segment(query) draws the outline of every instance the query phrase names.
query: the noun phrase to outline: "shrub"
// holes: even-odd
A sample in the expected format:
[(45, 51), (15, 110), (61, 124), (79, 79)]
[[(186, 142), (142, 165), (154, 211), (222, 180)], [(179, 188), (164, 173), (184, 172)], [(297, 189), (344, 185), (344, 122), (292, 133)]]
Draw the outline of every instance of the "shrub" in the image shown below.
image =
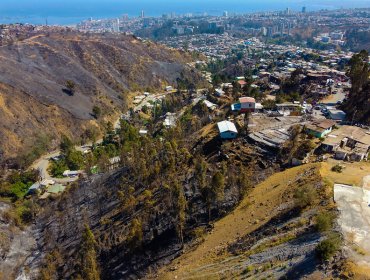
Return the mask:
[(253, 271), (254, 269), (253, 265), (248, 265), (243, 271), (242, 273), (245, 274), (247, 274)]
[(323, 232), (327, 231), (331, 229), (333, 225), (334, 216), (332, 213), (326, 212), (322, 212), (324, 213), (319, 213), (316, 217), (316, 227), (318, 231)]
[(339, 250), (341, 242), (339, 235), (333, 234), (329, 236), (328, 237), (328, 238), (322, 241), (317, 245), (316, 250), (317, 256), (322, 260), (327, 260), (329, 259)]
[(313, 205), (317, 197), (317, 194), (313, 187), (307, 186), (303, 186), (295, 190), (294, 198), (296, 199), (296, 205), (301, 208), (304, 208), (308, 206)]
[(333, 172), (342, 173), (343, 169), (343, 167), (338, 164), (334, 166), (331, 168), (332, 173)]
[(101, 108), (97, 106), (94, 106), (92, 110), (93, 116), (97, 119), (100, 117), (102, 112), (101, 113)]

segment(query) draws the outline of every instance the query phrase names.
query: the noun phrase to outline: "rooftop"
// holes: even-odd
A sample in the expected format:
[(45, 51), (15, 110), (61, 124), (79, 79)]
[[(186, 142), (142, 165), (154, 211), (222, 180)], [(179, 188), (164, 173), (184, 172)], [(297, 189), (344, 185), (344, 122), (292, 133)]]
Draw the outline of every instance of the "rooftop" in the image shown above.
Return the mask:
[(237, 133), (237, 130), (235, 124), (229, 121), (222, 121), (217, 124), (218, 126), (218, 128), (220, 132), (221, 133), (225, 132), (230, 131)]

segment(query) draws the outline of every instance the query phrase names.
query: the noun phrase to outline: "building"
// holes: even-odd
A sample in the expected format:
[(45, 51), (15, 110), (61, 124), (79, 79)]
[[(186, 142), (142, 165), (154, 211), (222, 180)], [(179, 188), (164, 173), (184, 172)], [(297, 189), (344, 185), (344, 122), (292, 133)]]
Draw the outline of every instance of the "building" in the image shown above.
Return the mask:
[(340, 122), (345, 120), (346, 118), (346, 113), (344, 111), (333, 108), (329, 108), (331, 109), (328, 109), (328, 114), (329, 118), (336, 121), (340, 121)]
[(335, 154), (335, 158), (341, 160), (360, 161), (368, 158), (370, 147), (370, 131), (354, 126), (348, 126), (346, 125), (332, 131), (321, 145), (323, 151)]
[(261, 32), (263, 36), (267, 36), (268, 32), (266, 27), (262, 27), (261, 30)]
[(172, 113), (168, 112), (166, 113), (166, 117), (163, 123), (163, 125), (167, 128), (175, 127), (176, 125), (177, 118), (176, 113)]
[(215, 95), (219, 97), (226, 95), (225, 94), (225, 92), (220, 88), (219, 88), (215, 90)]
[(120, 32), (120, 21), (121, 20), (117, 19), (115, 20), (114, 20), (112, 24), (112, 28), (113, 32), (117, 33)]
[(174, 90), (172, 86), (166, 86), (165, 89), (166, 92), (169, 92)]
[(237, 137), (238, 133), (235, 124), (229, 121), (222, 121), (217, 124), (219, 131), (219, 132), (221, 139), (233, 139)]
[(320, 121), (316, 121), (312, 123), (305, 126), (306, 133), (313, 136), (317, 138), (323, 138), (332, 131), (336, 123), (334, 121), (330, 120), (324, 120)]
[(208, 109), (212, 111), (216, 110), (218, 106), (215, 104), (207, 100), (205, 100), (203, 101), (205, 105), (206, 105)]
[(82, 172), (78, 171), (73, 171), (67, 170), (63, 172), (63, 176), (66, 177), (74, 178), (75, 177), (80, 176), (78, 175)]
[(231, 105), (231, 110), (234, 111), (238, 111), (241, 113), (251, 112), (255, 112), (256, 108), (256, 102), (254, 98), (250, 97), (241, 97), (240, 99), (239, 97), (239, 102)]
[(306, 7), (302, 7), (302, 13), (306, 13)]
[(39, 194), (42, 190), (42, 185), (38, 182), (34, 183), (28, 190), (27, 195), (35, 195)]
[(302, 108), (301, 104), (292, 102), (285, 102), (287, 103), (276, 104), (277, 111), (282, 115), (289, 115), (293, 112), (301, 112), (302, 110)]

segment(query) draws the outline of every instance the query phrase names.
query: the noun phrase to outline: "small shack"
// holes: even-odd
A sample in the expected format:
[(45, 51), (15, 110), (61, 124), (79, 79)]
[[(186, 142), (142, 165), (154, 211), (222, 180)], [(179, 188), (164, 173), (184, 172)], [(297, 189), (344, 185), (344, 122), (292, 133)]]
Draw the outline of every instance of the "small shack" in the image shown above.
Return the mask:
[(235, 124), (229, 121), (222, 121), (217, 124), (219, 131), (221, 139), (233, 139), (237, 137), (238, 133)]

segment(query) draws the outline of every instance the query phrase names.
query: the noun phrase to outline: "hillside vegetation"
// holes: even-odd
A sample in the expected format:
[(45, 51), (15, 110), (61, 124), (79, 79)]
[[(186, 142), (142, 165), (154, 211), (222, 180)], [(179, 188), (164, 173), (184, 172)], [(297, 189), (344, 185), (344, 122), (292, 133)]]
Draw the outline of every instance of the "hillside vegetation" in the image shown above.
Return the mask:
[[(59, 140), (59, 136), (63, 133), (77, 140), (84, 134), (89, 134), (99, 128), (98, 124), (116, 119), (118, 112), (127, 107), (127, 92), (159, 90), (168, 84), (176, 86), (180, 80), (182, 85), (191, 82), (195, 84), (201, 82), (200, 76), (185, 65), (192, 59), (188, 54), (175, 51), (153, 43), (141, 41), (132, 36), (105, 34), (83, 34), (70, 31), (55, 31), (35, 33), (32, 37), (0, 46), (0, 119), (0, 162), (23, 154), (29, 162), (34, 154), (38, 154), (47, 147), (56, 146)], [(94, 112), (94, 108), (100, 112), (99, 117)]]
[(348, 115), (348, 120), (365, 124), (370, 124), (370, 78), (369, 57), (369, 53), (364, 50), (359, 53), (353, 56), (349, 63), (350, 68), (346, 74), (351, 78), (352, 86), (348, 99), (344, 104), (344, 109)]
[(234, 211), (214, 224), (214, 228), (210, 233), (199, 238), (197, 246), (188, 248), (186, 253), (151, 277), (155, 279), (267, 279), (271, 277), (275, 279), (301, 279), (306, 276), (315, 279), (322, 279), (326, 277), (336, 277), (344, 273), (337, 270), (333, 263), (338, 262), (338, 258), (334, 259), (322, 266), (322, 259), (330, 259), (339, 248), (340, 238), (332, 229), (335, 213), (331, 197), (331, 185), (325, 182), (320, 175), (321, 164), (310, 164), (277, 173), (255, 187)]

